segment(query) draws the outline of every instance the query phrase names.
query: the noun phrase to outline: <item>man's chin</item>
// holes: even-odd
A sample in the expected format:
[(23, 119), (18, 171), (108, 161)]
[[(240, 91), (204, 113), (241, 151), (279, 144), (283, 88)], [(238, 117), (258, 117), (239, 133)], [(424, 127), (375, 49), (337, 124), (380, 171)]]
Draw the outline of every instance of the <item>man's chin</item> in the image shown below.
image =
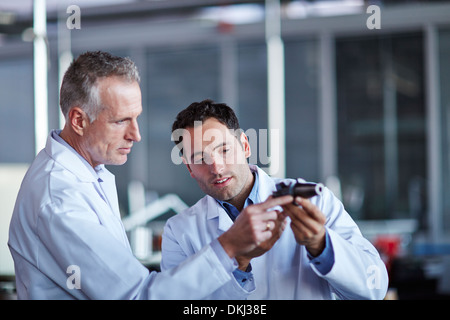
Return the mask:
[(127, 156), (123, 157), (125, 158), (115, 159), (114, 160), (107, 162), (109, 163), (105, 163), (105, 165), (122, 165), (126, 163), (127, 161)]
[(235, 197), (228, 195), (230, 194), (221, 194), (223, 193), (214, 195), (209, 194), (216, 199), (221, 201), (228, 202), (233, 201), (231, 200)]

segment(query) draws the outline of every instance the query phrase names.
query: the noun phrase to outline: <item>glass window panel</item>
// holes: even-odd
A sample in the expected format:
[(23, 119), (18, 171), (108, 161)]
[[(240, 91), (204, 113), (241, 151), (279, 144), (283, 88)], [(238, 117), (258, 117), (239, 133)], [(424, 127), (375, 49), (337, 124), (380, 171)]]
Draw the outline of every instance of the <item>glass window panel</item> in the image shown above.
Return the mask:
[(443, 217), (444, 229), (448, 234), (450, 230), (450, 150), (450, 90), (447, 89), (450, 88), (450, 61), (448, 57), (450, 56), (450, 29), (444, 29), (439, 32), (439, 59), (440, 81), (441, 106), (442, 124), (442, 169), (443, 203)]
[[(425, 221), (426, 201), (424, 194), (426, 171), (425, 116), (423, 60), (423, 38), (421, 33), (411, 33), (398, 35), (363, 38), (341, 38), (336, 41), (336, 60), (338, 127), (338, 169), (341, 180), (344, 204), (355, 218), (361, 219), (417, 218), (421, 222)], [(417, 194), (422, 194), (423, 198), (418, 201)]]
[[(299, 177), (317, 181), (319, 168), (317, 158), (318, 154), (317, 105), (317, 44), (316, 40), (290, 39), (285, 41), (285, 64), (290, 67), (285, 70), (286, 92), (286, 176), (293, 178)], [(267, 129), (267, 50), (264, 43), (246, 43), (239, 46), (239, 68), (238, 72), (239, 86), (239, 105), (238, 112), (241, 125), (244, 130), (255, 129), (258, 133), (258, 142), (251, 141), (252, 153), (262, 151), (263, 155), (258, 153), (257, 164), (263, 168), (267, 167), (267, 155), (261, 144), (267, 143), (266, 137), (258, 129)]]
[(285, 63), (287, 67), (285, 71), (286, 91), (286, 173), (287, 177), (294, 178), (301, 177), (308, 180), (314, 181), (318, 181), (319, 177), (319, 163), (318, 159), (319, 147), (318, 110), (318, 62), (319, 56), (317, 42), (316, 40), (285, 40)]
[(0, 150), (0, 162), (11, 163), (31, 163), (35, 155), (34, 144), (34, 115), (33, 82), (33, 72), (32, 59), (22, 59), (4, 60), (0, 61), (0, 95), (1, 99), (0, 104)]
[[(259, 134), (263, 132), (269, 133), (260, 129), (267, 130), (268, 126), (267, 113), (267, 58), (266, 47), (264, 43), (246, 43), (238, 44), (238, 102), (237, 115), (242, 129), (247, 132), (252, 151), (252, 156), (250, 159), (250, 163), (259, 165), (262, 168), (267, 168), (270, 155), (267, 150), (268, 140), (268, 134)], [(248, 134), (249, 132), (253, 132), (255, 134)]]

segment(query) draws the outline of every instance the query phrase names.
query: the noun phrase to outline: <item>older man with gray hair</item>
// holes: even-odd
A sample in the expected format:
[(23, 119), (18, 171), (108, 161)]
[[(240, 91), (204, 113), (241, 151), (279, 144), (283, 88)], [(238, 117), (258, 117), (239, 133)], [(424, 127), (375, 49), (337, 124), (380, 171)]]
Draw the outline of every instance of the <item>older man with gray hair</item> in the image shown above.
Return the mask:
[[(125, 163), (134, 143), (141, 140), (137, 119), (142, 111), (138, 69), (130, 59), (113, 56), (105, 52), (87, 52), (72, 62), (64, 77), (60, 92), (61, 109), (67, 122), (62, 130), (53, 130), (49, 135), (45, 148), (36, 156), (25, 177), (18, 195), (11, 222), (8, 242), (15, 264), (17, 294), (20, 299), (201, 299), (234, 279), (232, 273), (238, 266), (235, 257), (251, 251), (272, 236), (272, 231), (265, 227), (277, 218), (277, 212), (267, 208), (266, 212), (256, 217), (249, 215), (240, 218), (231, 229), (206, 245), (200, 252), (177, 267), (162, 273), (150, 272), (133, 256), (120, 217), (114, 176), (103, 165), (121, 165)], [(271, 207), (292, 202), (292, 197), (274, 199)], [(244, 298), (250, 293), (236, 284), (237, 298)]]

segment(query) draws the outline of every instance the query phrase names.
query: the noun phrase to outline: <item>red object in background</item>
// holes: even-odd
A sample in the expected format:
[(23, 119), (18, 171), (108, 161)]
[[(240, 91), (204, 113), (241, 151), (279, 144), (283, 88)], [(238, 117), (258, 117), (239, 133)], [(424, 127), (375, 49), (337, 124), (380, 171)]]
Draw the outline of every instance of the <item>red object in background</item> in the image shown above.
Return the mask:
[(381, 257), (385, 263), (386, 267), (389, 273), (391, 266), (392, 262), (400, 253), (400, 248), (402, 240), (401, 236), (397, 235), (380, 235), (376, 237), (373, 243), (379, 252)]
[(219, 21), (217, 28), (219, 32), (224, 34), (231, 33), (234, 31), (234, 25), (230, 23), (223, 21)]

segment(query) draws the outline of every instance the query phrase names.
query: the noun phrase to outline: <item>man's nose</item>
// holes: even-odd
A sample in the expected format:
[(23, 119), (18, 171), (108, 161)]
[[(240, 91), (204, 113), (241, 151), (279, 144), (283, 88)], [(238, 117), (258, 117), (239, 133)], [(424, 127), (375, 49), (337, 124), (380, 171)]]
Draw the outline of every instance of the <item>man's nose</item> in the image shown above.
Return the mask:
[(128, 132), (128, 139), (131, 140), (135, 142), (139, 142), (141, 139), (138, 122), (134, 120), (130, 126), (130, 128)]
[(222, 174), (224, 172), (225, 166), (224, 162), (222, 158), (218, 158), (217, 156), (214, 156), (210, 158), (211, 163), (210, 166), (210, 172), (216, 175)]

